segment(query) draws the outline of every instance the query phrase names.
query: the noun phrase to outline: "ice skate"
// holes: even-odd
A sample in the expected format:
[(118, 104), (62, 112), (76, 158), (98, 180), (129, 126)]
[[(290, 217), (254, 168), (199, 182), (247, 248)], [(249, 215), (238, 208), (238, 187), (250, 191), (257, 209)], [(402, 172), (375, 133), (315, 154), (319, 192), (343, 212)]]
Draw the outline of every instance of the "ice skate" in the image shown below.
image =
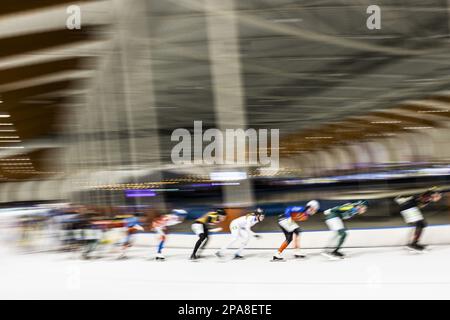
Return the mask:
[(271, 261), (274, 262), (283, 262), (286, 260), (278, 253), (274, 255)]
[(165, 261), (165, 257), (161, 254), (160, 253), (156, 255), (155, 260), (158, 261)]
[(189, 259), (189, 260), (193, 262), (197, 262), (199, 259), (199, 257), (197, 255), (193, 254), (192, 254)]
[(417, 253), (422, 253), (427, 252), (427, 250), (425, 246), (418, 244), (409, 244), (407, 247), (407, 248), (410, 252)]
[(322, 252), (321, 255), (329, 259), (330, 260), (339, 260), (343, 258), (342, 254), (341, 254), (337, 252), (333, 251), (334, 252)]
[(117, 258), (117, 260), (124, 260), (128, 259), (128, 257), (125, 253), (121, 253)]
[(295, 258), (299, 259), (303, 259), (307, 257), (306, 254), (303, 253), (299, 250), (295, 250), (294, 255)]

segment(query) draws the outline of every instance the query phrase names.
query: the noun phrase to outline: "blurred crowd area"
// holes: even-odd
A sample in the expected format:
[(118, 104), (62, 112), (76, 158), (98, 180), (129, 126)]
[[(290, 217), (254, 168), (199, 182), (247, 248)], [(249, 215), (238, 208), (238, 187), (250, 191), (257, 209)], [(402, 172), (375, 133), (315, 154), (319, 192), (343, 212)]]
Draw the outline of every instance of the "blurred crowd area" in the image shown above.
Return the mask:
[(46, 251), (65, 252), (69, 251), (80, 252), (85, 258), (88, 250), (93, 250), (89, 247), (94, 244), (109, 252), (119, 252), (127, 238), (127, 234), (134, 232), (127, 227), (138, 224), (148, 229), (149, 222), (153, 214), (151, 210), (141, 214), (127, 214), (125, 209), (106, 212), (104, 210), (85, 206), (64, 204), (65, 205), (38, 205), (29, 207), (2, 209), (2, 214), (0, 218), (0, 226), (3, 243), (22, 253), (33, 253)]

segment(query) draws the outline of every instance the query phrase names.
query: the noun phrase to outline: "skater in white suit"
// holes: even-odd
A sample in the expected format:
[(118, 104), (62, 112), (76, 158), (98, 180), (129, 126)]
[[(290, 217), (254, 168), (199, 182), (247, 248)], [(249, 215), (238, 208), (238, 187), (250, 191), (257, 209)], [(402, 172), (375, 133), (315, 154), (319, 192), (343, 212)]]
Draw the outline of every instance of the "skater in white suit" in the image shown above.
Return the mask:
[(241, 217), (235, 219), (230, 223), (231, 240), (218, 251), (216, 253), (217, 256), (221, 258), (224, 257), (224, 252), (230, 247), (236, 244), (236, 243), (240, 243), (240, 246), (236, 252), (235, 251), (234, 259), (243, 259), (242, 253), (244, 249), (247, 245), (251, 237), (257, 238), (260, 236), (250, 229), (256, 224), (260, 222), (264, 219), (264, 213), (262, 209), (258, 208), (253, 212)]

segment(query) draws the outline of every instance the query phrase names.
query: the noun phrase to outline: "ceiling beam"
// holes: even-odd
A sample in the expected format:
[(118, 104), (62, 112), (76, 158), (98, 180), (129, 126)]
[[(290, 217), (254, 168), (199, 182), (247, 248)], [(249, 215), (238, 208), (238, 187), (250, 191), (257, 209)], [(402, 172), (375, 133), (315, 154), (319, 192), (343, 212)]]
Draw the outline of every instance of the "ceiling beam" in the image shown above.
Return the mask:
[(0, 39), (0, 58), (3, 58), (35, 51), (53, 48), (62, 46), (73, 45), (78, 43), (91, 41), (100, 40), (99, 35), (106, 35), (100, 31), (105, 30), (106, 25), (86, 25), (80, 30), (75, 30), (61, 29), (49, 31), (29, 33), (1, 38)]
[(81, 78), (79, 79), (65, 80), (47, 83), (18, 89), (4, 92), (0, 92), (1, 97), (3, 101), (2, 109), (7, 108), (9, 103), (13, 104), (14, 102), (18, 101), (22, 101), (30, 97), (41, 95), (68, 89), (69, 88), (83, 82), (86, 78)]
[(54, 6), (64, 5), (85, 3), (99, 1), (97, 0), (75, 0), (77, 1), (71, 0), (27, 0), (23, 1), (11, 0), (2, 0), (0, 8), (0, 16), (1, 16), (34, 10), (43, 9)]
[(7, 84), (36, 78), (60, 72), (76, 70), (81, 70), (88, 69), (93, 60), (86, 57), (73, 57), (75, 58), (60, 59), (46, 62), (27, 65), (0, 70), (0, 86)]

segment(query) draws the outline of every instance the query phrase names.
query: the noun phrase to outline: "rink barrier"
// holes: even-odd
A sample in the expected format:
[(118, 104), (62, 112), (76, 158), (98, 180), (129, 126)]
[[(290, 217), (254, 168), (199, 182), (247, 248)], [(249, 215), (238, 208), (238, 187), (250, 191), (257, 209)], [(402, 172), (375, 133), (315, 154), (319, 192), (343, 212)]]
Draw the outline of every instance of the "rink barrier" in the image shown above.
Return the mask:
[[(347, 230), (348, 235), (343, 247), (368, 247), (401, 246), (409, 242), (413, 232), (413, 227), (409, 226), (394, 226), (392, 227), (368, 228), (355, 228)], [(301, 233), (301, 247), (306, 248), (315, 249), (327, 247), (330, 241), (333, 236), (333, 232), (326, 230), (308, 230)], [(440, 225), (431, 225), (426, 228), (423, 234), (421, 242), (425, 244), (435, 245), (442, 244), (450, 244), (450, 224)], [(276, 231), (271, 232), (266, 231), (257, 233), (261, 234), (261, 239), (251, 239), (247, 247), (251, 249), (275, 249), (279, 247), (284, 239), (284, 233)], [(167, 238), (166, 243), (166, 247), (181, 248), (192, 248), (198, 238), (192, 233), (171, 233)], [(231, 239), (228, 233), (211, 233), (207, 248), (219, 248)], [(136, 234), (135, 240), (135, 244), (139, 246), (155, 246), (157, 242), (157, 236), (153, 233)]]

